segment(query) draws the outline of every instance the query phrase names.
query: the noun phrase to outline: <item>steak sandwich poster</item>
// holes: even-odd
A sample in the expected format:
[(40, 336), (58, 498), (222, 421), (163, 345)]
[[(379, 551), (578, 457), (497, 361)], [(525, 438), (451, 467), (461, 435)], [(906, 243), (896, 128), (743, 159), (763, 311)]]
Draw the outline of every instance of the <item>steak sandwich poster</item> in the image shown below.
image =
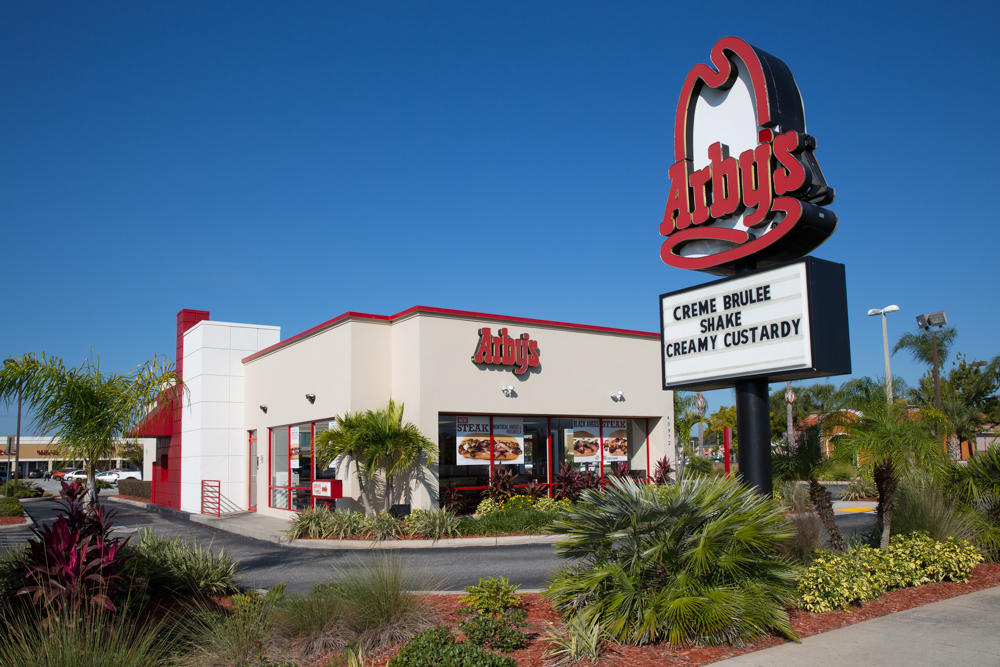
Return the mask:
[[(482, 416), (456, 416), (456, 465), (490, 465), (490, 418)], [(524, 464), (524, 430), (522, 418), (496, 417), (493, 422), (493, 459), (496, 464)]]
[(602, 422), (602, 438), (604, 450), (604, 462), (624, 462), (628, 460), (628, 443), (627, 420), (623, 419), (604, 419)]

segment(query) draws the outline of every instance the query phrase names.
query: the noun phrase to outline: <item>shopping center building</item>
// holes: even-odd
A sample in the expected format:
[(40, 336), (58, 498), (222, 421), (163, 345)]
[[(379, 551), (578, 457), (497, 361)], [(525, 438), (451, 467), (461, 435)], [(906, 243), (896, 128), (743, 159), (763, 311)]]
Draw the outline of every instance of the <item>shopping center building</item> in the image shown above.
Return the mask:
[[(335, 506), (359, 509), (360, 490), (353, 465), (344, 460), (335, 468), (318, 466), (313, 449), (316, 438), (346, 412), (384, 408), (391, 398), (405, 404), (405, 418), (439, 446), (436, 460), (415, 470), (406, 484), (398, 484), (390, 503), (420, 508), (436, 508), (441, 487), (484, 489), (497, 466), (516, 466), (518, 484), (548, 485), (564, 466), (608, 475), (613, 465), (626, 466), (637, 476), (647, 476), (659, 458), (672, 455), (672, 395), (662, 390), (658, 333), (417, 306), (391, 316), (348, 312), (282, 341), (279, 327), (211, 321), (207, 311), (182, 310), (177, 317), (177, 368), (186, 385), (182, 401), (162, 401), (136, 434), (157, 438), (152, 470), (154, 504), (200, 513), (206, 489), (218, 488), (223, 510), (249, 510), (284, 516), (328, 500), (320, 495), (328, 488), (342, 493)], [(328, 486), (312, 482), (340, 480)]]

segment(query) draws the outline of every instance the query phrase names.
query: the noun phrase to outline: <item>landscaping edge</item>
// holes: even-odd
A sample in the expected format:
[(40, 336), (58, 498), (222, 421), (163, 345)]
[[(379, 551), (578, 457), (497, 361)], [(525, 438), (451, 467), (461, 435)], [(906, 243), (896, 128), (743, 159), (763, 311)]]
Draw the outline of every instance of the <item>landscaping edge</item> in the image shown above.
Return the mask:
[(277, 532), (251, 528), (247, 530), (246, 521), (253, 521), (246, 512), (239, 515), (244, 521), (239, 528), (226, 524), (227, 517), (217, 517), (190, 513), (118, 496), (107, 496), (107, 500), (161, 513), (202, 524), (230, 533), (297, 548), (327, 550), (383, 550), (441, 548), (453, 548), (499, 546), (511, 546), (531, 544), (552, 544), (564, 536), (551, 534), (536, 535), (494, 536), (447, 538), (435, 541), (428, 539), (388, 540), (376, 541), (371, 540), (305, 539), (287, 540), (283, 531)]

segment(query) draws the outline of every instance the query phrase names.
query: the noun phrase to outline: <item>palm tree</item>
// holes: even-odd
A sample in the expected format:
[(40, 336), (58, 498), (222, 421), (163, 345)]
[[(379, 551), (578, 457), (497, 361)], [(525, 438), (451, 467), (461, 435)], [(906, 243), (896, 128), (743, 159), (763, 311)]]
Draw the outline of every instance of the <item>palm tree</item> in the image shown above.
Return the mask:
[[(923, 331), (917, 334), (905, 333), (899, 338), (893, 349), (893, 354), (901, 350), (908, 350), (915, 359), (929, 366), (934, 364), (934, 341), (929, 331)], [(951, 327), (943, 327), (935, 333), (937, 339), (938, 359), (939, 366), (944, 364), (951, 346), (956, 336), (956, 330)]]
[(803, 443), (791, 452), (772, 455), (772, 465), (774, 476), (778, 479), (794, 481), (805, 480), (809, 482), (809, 496), (815, 510), (827, 531), (832, 547), (841, 552), (847, 548), (835, 519), (830, 492), (818, 482), (819, 470), (823, 462), (820, 433), (818, 427), (807, 430)]
[(428, 464), (432, 461), (436, 451), (436, 445), (421, 433), (412, 422), (403, 422), (404, 403), (395, 403), (391, 398), (385, 409), (348, 413), (337, 417), (335, 428), (320, 434), (316, 440), (316, 455), (319, 466), (325, 467), (338, 456), (348, 456), (353, 460), (361, 486), (361, 501), (366, 513), (372, 513), (370, 498), (374, 493), (377, 478), (381, 475), (385, 478), (384, 508), (387, 512), (391, 506), (395, 477), (403, 475), (415, 465), (422, 454), (426, 455)]
[(96, 470), (99, 461), (113, 458), (121, 444), (132, 441), (131, 432), (158, 399), (172, 396), (183, 384), (168, 362), (161, 364), (156, 357), (126, 374), (102, 372), (97, 359), (91, 358), (75, 368), (68, 368), (59, 357), (45, 358), (27, 354), (0, 369), (0, 397), (7, 397), (20, 390), (34, 411), (33, 423), (38, 430), (51, 435), (67, 458), (82, 460), (87, 473), (91, 505), (97, 502)]
[(942, 451), (933, 431), (944, 421), (945, 417), (933, 409), (911, 410), (901, 402), (888, 404), (882, 396), (864, 405), (856, 406), (861, 408), (852, 419), (845, 420), (846, 433), (838, 441), (837, 454), (844, 456), (855, 456), (871, 465), (878, 493), (877, 513), (882, 527), (880, 546), (887, 549), (889, 543), (896, 490), (902, 475), (911, 471), (935, 469), (944, 463)]

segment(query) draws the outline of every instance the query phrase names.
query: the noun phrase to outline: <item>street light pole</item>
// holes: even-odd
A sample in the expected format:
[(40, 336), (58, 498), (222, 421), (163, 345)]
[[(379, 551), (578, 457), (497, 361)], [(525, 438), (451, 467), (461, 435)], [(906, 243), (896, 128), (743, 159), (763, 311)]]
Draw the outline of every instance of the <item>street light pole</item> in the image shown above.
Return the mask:
[(893, 384), (890, 366), (890, 362), (887, 329), (886, 314), (892, 312), (896, 312), (900, 310), (899, 306), (893, 304), (880, 309), (869, 309), (867, 314), (870, 316), (880, 315), (882, 322), (883, 344), (886, 384), (887, 402), (893, 403)]
[(948, 323), (944, 311), (939, 311), (934, 313), (924, 314), (917, 316), (917, 321), (918, 327), (931, 334), (933, 355), (933, 374), (935, 394), (935, 400), (936, 408), (940, 411), (942, 407), (940, 392), (940, 382), (938, 349), (936, 336), (936, 332), (930, 329), (934, 326), (941, 327)]

